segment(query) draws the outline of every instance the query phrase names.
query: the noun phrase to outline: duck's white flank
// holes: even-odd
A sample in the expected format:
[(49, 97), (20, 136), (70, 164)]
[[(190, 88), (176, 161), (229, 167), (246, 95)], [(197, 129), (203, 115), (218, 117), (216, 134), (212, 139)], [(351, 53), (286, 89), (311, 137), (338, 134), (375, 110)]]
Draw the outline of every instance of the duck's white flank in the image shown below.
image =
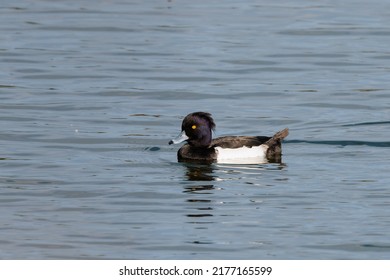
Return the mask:
[(249, 164), (264, 163), (268, 162), (266, 155), (266, 153), (269, 147), (263, 144), (259, 146), (247, 147), (237, 148), (233, 149), (217, 147), (215, 148), (217, 152), (217, 163), (224, 163), (235, 164), (233, 163), (241, 164), (245, 163)]

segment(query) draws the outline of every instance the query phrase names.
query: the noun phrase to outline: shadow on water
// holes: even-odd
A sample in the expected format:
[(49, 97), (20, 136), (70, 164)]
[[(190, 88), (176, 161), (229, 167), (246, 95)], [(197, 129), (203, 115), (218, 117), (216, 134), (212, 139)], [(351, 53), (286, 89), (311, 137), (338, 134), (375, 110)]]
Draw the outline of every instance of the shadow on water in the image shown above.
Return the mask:
[(185, 163), (184, 165), (186, 166), (187, 170), (186, 175), (189, 181), (213, 181), (217, 178), (215, 174), (213, 174), (215, 170), (215, 166), (211, 164), (195, 164)]
[[(192, 209), (197, 211), (194, 213), (187, 213), (186, 216), (192, 219), (189, 223), (196, 223), (194, 224), (203, 223), (213, 223), (209, 220), (202, 220), (198, 218), (202, 218), (213, 217), (213, 211), (214, 211), (212, 199), (199, 197), (199, 195), (212, 195), (216, 188), (214, 184), (193, 184), (195, 185), (185, 186), (183, 192), (194, 196), (187, 199), (186, 202), (188, 202), (191, 210)], [(183, 165), (187, 168), (186, 169), (185, 175), (189, 181), (199, 182), (214, 181), (218, 178), (216, 176), (214, 173), (215, 167), (211, 164), (193, 164), (187, 163)], [(199, 239), (193, 242), (195, 243), (199, 243)]]
[[(214, 231), (228, 221), (235, 220), (237, 214), (234, 206), (238, 203), (245, 203), (241, 196), (237, 196), (236, 191), (237, 182), (242, 182), (249, 185), (248, 178), (256, 178), (266, 170), (281, 170), (285, 168), (286, 164), (266, 164), (246, 165), (216, 164), (204, 164), (182, 163), (184, 168), (183, 177), (187, 184), (183, 187), (182, 193), (185, 193), (185, 211), (186, 223), (192, 235), (188, 237), (187, 243), (195, 245), (194, 250), (205, 250), (201, 245), (215, 246), (213, 250), (223, 250), (218, 247), (219, 242), (209, 235), (210, 231)], [(227, 187), (232, 185), (232, 188)]]
[[(197, 183), (185, 186), (183, 192), (192, 195), (196, 196), (196, 198), (190, 198), (186, 201), (191, 204), (191, 209), (196, 204), (195, 209), (203, 211), (207, 210), (207, 213), (197, 214), (188, 214), (187, 217), (207, 217), (214, 216), (209, 212), (213, 210), (212, 204), (213, 200), (209, 198), (218, 190), (223, 190), (215, 184), (219, 181), (242, 179), (240, 178), (245, 176), (245, 174), (249, 174), (254, 172), (258, 172), (267, 169), (273, 169), (282, 170), (286, 165), (282, 163), (276, 164), (245, 165), (227, 165), (205, 164), (183, 163), (183, 165), (186, 169), (185, 174), (187, 181)], [(220, 178), (220, 174), (229, 175), (229, 178)], [(208, 198), (202, 198), (205, 194)]]
[[(188, 164), (184, 164), (187, 169), (186, 174), (188, 181), (216, 181), (216, 175), (212, 173), (214, 173), (214, 169), (213, 165), (209, 164)], [(195, 207), (194, 208), (201, 212), (194, 214), (188, 214), (185, 216), (192, 218), (210, 217), (214, 215), (209, 211), (213, 211), (212, 203), (212, 199), (194, 198), (190, 198), (186, 201), (191, 204), (191, 208)], [(197, 185), (186, 186), (183, 192), (196, 195), (197, 194), (206, 195), (210, 195), (214, 193), (215, 189), (214, 184), (195, 184)]]

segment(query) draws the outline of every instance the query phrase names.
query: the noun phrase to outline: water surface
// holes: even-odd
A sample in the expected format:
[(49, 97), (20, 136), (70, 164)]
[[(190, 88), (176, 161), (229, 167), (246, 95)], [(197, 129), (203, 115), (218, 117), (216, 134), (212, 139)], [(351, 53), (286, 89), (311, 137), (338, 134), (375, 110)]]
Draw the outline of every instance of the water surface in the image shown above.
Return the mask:
[[(390, 179), (388, 174), (390, 153), (390, 70), (389, 66), (390, 4), (385, 1), (283, 1), (272, 3), (264, 1), (115, 1), (79, 1), (3, 1), (0, 5), (0, 122), (0, 233), (0, 259), (388, 259), (390, 255)], [(179, 133), (182, 118), (188, 113), (200, 110), (212, 112), (217, 124), (216, 135), (270, 135), (285, 127), (290, 127), (290, 135), (284, 142), (283, 164), (241, 165), (201, 165), (176, 163), (177, 146), (168, 146), (168, 140)]]

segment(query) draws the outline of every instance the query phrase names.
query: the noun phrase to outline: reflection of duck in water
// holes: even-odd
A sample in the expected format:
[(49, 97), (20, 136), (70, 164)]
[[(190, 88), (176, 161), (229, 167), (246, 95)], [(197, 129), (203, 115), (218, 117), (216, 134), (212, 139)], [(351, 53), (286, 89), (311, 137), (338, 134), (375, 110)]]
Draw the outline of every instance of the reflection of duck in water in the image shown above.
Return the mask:
[(208, 164), (196, 164), (186, 163), (185, 166), (187, 168), (186, 175), (187, 176), (189, 181), (212, 181), (216, 180), (216, 176), (217, 175), (213, 174), (214, 170), (213, 166)]
[(215, 128), (215, 124), (211, 114), (204, 112), (196, 112), (190, 114), (185, 117), (182, 123), (182, 133), (176, 138), (171, 140), (168, 144), (175, 144), (187, 141), (187, 144), (183, 145), (178, 151), (178, 161), (183, 162), (201, 162), (210, 163), (214, 162), (223, 163), (254, 163), (281, 162), (281, 142), (288, 134), (288, 128), (278, 132), (273, 137), (261, 136), (225, 136), (212, 139), (212, 132)]

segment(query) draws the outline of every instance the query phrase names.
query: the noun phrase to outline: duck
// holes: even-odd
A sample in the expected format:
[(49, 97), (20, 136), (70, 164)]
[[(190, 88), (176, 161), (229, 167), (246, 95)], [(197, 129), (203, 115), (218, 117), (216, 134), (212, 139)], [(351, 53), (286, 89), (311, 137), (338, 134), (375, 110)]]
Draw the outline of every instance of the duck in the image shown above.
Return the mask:
[(213, 139), (213, 131), (215, 131), (216, 126), (211, 114), (207, 112), (194, 112), (189, 114), (183, 119), (181, 127), (181, 133), (175, 138), (169, 141), (169, 145), (187, 142), (177, 151), (177, 158), (178, 162), (218, 163), (241, 163), (246, 164), (251, 163), (255, 164), (260, 163), (281, 163), (281, 157), (282, 153), (281, 144), (283, 139), (288, 136), (289, 132), (288, 127), (276, 133), (272, 137), (264, 136), (224, 136)]

